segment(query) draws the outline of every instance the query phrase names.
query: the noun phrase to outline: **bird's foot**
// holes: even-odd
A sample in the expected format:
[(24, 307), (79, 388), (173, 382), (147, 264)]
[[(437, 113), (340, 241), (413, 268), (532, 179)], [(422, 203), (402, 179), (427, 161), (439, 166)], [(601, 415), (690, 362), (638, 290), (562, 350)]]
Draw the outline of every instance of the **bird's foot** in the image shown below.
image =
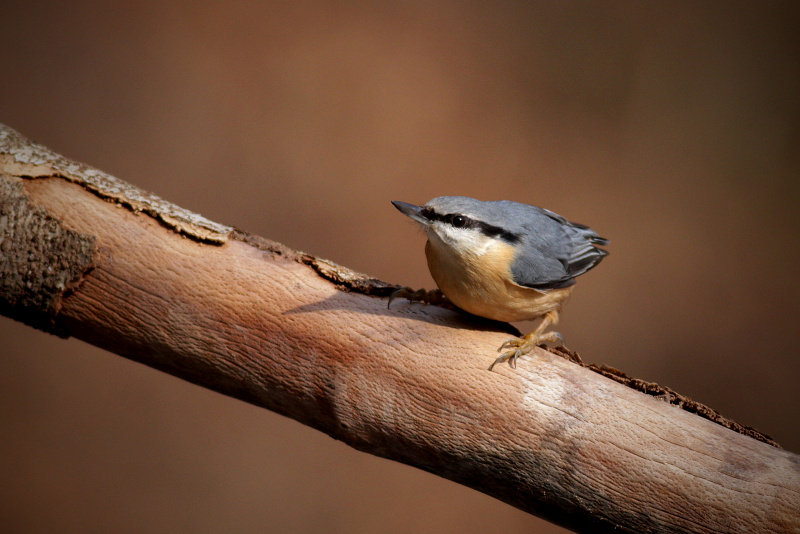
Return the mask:
[(557, 343), (564, 344), (564, 338), (560, 333), (554, 332), (550, 332), (542, 333), (537, 330), (523, 337), (510, 339), (504, 343), (499, 347), (498, 352), (506, 351), (491, 364), (488, 370), (491, 371), (495, 365), (502, 363), (507, 361), (512, 368), (516, 368), (516, 363), (518, 358), (532, 351), (538, 345), (545, 342)]
[(423, 289), (415, 290), (409, 287), (405, 287), (394, 291), (389, 298), (387, 308), (391, 306), (392, 301), (397, 298), (405, 298), (409, 300), (409, 302), (419, 302), (447, 307), (447, 305), (453, 306), (450, 302), (439, 289), (433, 290), (427, 290)]

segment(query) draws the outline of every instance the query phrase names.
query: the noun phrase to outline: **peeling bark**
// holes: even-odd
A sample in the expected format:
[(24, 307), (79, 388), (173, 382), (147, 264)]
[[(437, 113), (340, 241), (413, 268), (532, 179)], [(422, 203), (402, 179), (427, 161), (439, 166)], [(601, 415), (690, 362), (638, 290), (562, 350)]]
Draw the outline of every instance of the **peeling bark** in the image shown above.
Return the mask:
[(34, 206), (24, 192), (22, 180), (4, 176), (0, 181), (0, 275), (0, 313), (10, 315), (28, 325), (57, 335), (66, 336), (66, 331), (56, 327), (54, 319), (59, 313), (63, 296), (73, 292), (92, 267), (92, 259), (96, 249), (94, 236), (80, 234), (65, 227), (45, 210)]

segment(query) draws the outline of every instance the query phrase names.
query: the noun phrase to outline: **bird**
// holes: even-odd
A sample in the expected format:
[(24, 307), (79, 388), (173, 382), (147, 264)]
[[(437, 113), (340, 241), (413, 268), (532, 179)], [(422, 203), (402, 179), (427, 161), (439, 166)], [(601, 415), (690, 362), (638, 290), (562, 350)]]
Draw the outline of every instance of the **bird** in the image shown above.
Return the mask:
[(565, 342), (560, 334), (546, 329), (557, 324), (562, 303), (572, 292), (577, 278), (599, 264), (608, 253), (603, 247), (610, 242), (585, 225), (572, 222), (547, 209), (508, 200), (484, 201), (462, 196), (440, 196), (420, 206), (399, 201), (391, 201), (399, 211), (421, 225), (427, 236), (425, 251), (429, 270), (439, 290), (428, 291), (403, 288), (391, 295), (389, 302), (399, 297), (431, 303), (449, 302), (467, 313), (493, 320), (507, 322), (542, 319), (534, 331), (522, 337), (509, 339), (497, 350), (504, 353), (491, 364), (490, 371), (498, 364), (505, 362), (515, 368), (518, 359), (543, 342)]

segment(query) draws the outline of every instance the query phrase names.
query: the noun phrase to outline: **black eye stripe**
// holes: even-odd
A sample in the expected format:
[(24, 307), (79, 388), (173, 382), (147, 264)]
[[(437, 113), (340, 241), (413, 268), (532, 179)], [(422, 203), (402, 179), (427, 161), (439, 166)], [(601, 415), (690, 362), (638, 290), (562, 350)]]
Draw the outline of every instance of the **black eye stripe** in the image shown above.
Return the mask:
[[(436, 212), (430, 208), (423, 208), (421, 214), (428, 219), (432, 221), (440, 221), (454, 226), (463, 227), (471, 227), (475, 221), (461, 214), (445, 214), (443, 215)], [(458, 219), (458, 224), (455, 224), (456, 219)]]
[(420, 212), (424, 217), (432, 221), (439, 221), (453, 226), (457, 228), (475, 228), (488, 237), (499, 238), (513, 244), (520, 242), (520, 236), (516, 234), (485, 222), (473, 219), (461, 214), (454, 213), (442, 215), (436, 212), (431, 208), (426, 207)]
[(508, 243), (515, 244), (521, 240), (519, 235), (505, 230), (499, 227), (479, 221), (474, 221), (483, 234), (489, 237), (493, 237), (502, 239)]
[(442, 216), (435, 212), (432, 208), (424, 207), (421, 211), (421, 215), (426, 218), (432, 221), (443, 220)]

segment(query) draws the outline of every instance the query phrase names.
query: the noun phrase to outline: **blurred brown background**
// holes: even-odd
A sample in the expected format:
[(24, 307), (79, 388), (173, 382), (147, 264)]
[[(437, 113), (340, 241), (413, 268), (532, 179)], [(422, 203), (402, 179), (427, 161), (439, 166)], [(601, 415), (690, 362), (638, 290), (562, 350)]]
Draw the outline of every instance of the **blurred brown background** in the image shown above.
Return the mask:
[[(613, 365), (632, 375), (667, 385), (769, 434), (791, 451), (800, 451), (800, 361), (796, 344), (800, 311), (800, 214), (800, 18), (793, 2), (754, 3), (524, 2), (175, 2), (138, 1), (109, 6), (72, 0), (4, 6), (0, 26), (0, 121), (66, 155), (93, 165), (194, 211), (398, 284), (432, 287), (423, 256), (423, 235), (388, 203), (394, 199), (418, 203), (446, 193), (541, 204), (612, 239), (610, 258), (581, 280), (563, 315), (560, 330), (586, 360)], [(74, 340), (60, 340), (0, 317), (0, 523), (6, 532), (560, 532), (564, 531), (478, 493), (402, 465), (367, 456), (283, 417), (204, 390)]]

